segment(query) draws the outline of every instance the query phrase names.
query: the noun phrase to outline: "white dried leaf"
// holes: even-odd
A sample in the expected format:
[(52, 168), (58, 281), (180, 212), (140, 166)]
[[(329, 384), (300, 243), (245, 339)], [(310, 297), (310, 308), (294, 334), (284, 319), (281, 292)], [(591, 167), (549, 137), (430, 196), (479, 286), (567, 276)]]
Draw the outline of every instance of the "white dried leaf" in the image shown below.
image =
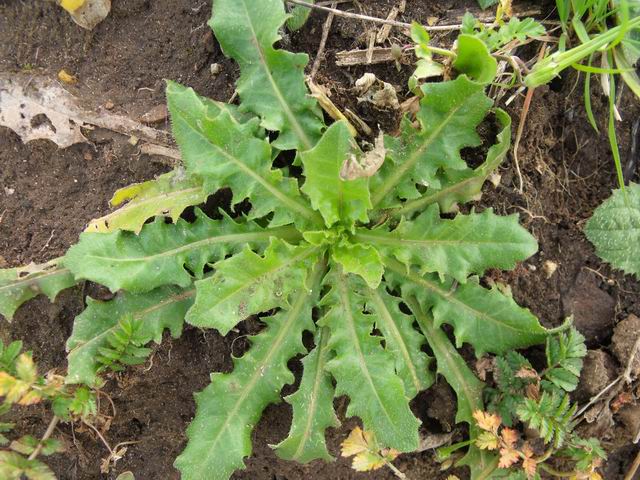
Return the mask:
[(365, 177), (370, 177), (376, 173), (382, 165), (386, 156), (386, 150), (384, 144), (384, 133), (381, 131), (375, 141), (374, 148), (359, 158), (353, 154), (349, 156), (342, 166), (340, 173), (340, 177), (344, 180), (352, 180)]
[(377, 77), (372, 73), (366, 73), (355, 82), (355, 86), (357, 90), (360, 94), (367, 92), (376, 81)]
[(133, 135), (152, 143), (168, 145), (171, 139), (167, 133), (141, 124), (127, 117), (115, 115), (105, 112), (95, 112), (81, 107), (77, 99), (58, 83), (48, 78), (28, 75), (0, 74), (0, 126), (8, 127), (18, 134), (24, 143), (39, 139), (46, 139), (55, 143), (62, 149), (77, 143), (88, 142), (80, 128), (100, 127), (127, 135)]

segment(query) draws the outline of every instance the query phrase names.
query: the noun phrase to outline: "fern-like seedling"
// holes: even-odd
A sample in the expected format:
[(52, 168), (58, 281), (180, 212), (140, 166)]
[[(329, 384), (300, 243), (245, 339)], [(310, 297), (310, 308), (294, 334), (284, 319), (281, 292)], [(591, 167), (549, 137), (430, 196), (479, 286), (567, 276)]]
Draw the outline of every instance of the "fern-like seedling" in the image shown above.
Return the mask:
[(110, 369), (113, 371), (122, 371), (126, 365), (137, 365), (145, 362), (147, 357), (151, 353), (151, 349), (140, 346), (147, 343), (145, 337), (141, 334), (142, 324), (140, 319), (136, 319), (132, 314), (126, 314), (118, 323), (116, 328), (109, 332), (106, 342), (109, 346), (99, 347), (97, 358), (98, 362), (102, 365), (101, 369)]
[[(496, 387), (484, 390), (488, 400), (488, 409), (500, 415), (479, 412), (475, 417), (484, 432), (476, 440), (483, 447), (500, 452), (499, 468), (508, 469), (513, 478), (539, 478), (540, 469), (555, 472), (544, 462), (551, 461), (557, 456), (570, 457), (574, 462), (574, 472), (562, 472), (562, 476), (601, 479), (597, 471), (605, 457), (597, 439), (581, 439), (574, 431), (577, 406), (571, 403), (568, 392), (575, 390), (582, 367), (582, 360), (586, 353), (584, 338), (575, 328), (571, 327), (565, 331), (560, 331), (548, 337), (546, 348), (547, 368), (538, 373), (525, 357), (515, 351), (496, 357), (493, 370)], [(528, 443), (517, 442), (519, 435), (516, 428), (524, 426), (537, 434), (547, 446), (544, 455), (535, 456)], [(493, 430), (481, 424), (492, 419)], [(505, 428), (499, 436), (498, 429), (501, 424), (512, 428)]]
[(521, 420), (527, 423), (532, 428), (539, 432), (540, 436), (544, 439), (545, 443), (552, 443), (555, 448), (561, 447), (564, 443), (567, 435), (572, 430), (572, 417), (576, 410), (576, 406), (571, 404), (570, 399), (568, 394), (563, 394), (543, 392), (538, 401), (532, 399), (526, 398), (522, 404), (517, 408), (517, 414)]
[[(106, 366), (137, 363), (147, 355), (146, 343), (160, 340), (166, 328), (177, 337), (185, 323), (227, 334), (249, 316), (260, 314), (265, 328), (250, 338), (250, 349), (235, 359), (230, 373), (212, 373), (210, 385), (196, 395), (197, 413), (188, 431), (188, 444), (175, 463), (185, 480), (227, 480), (252, 452), (251, 434), (267, 405), (280, 402), (283, 387), (295, 381), (287, 363), (301, 355), (303, 368), (299, 390), (285, 399), (294, 409), (289, 436), (273, 447), (281, 458), (303, 462), (331, 458), (325, 440), (325, 429), (339, 425), (332, 401), (340, 395), (350, 399), (345, 415), (358, 417), (382, 448), (406, 453), (419, 448), (419, 424), (409, 402), (434, 382), (434, 365), (458, 394), (458, 421), (470, 424), (473, 437), (477, 434), (471, 412), (482, 408), (482, 383), (474, 376), (440, 327), (450, 324), (458, 347), (467, 342), (479, 356), (486, 352), (498, 354), (544, 342), (549, 333), (532, 313), (498, 290), (482, 287), (478, 278), (489, 268), (511, 269), (537, 251), (537, 241), (519, 225), (517, 215), (502, 217), (489, 210), (442, 216), (479, 197), (484, 181), (506, 156), (510, 143), (511, 119), (485, 95), (485, 85), (462, 74), (447, 82), (424, 84), (418, 115), (403, 120), (399, 137), (385, 136), (374, 154), (384, 151), (386, 159), (375, 176), (344, 175), (345, 170), (363, 171), (369, 160), (343, 121), (327, 126), (315, 100), (306, 89), (303, 70), (308, 57), (275, 48), (287, 17), (282, 0), (215, 0), (210, 24), (225, 53), (237, 61), (241, 69), (237, 87), (240, 106), (220, 104), (170, 81), (166, 93), (174, 136), (180, 148), (184, 167), (172, 174), (116, 194), (114, 204), (127, 197), (131, 203), (91, 226), (50, 272), (61, 280), (49, 292), (53, 297), (59, 287), (89, 279), (118, 293), (112, 301), (89, 300), (69, 339), (69, 382), (95, 385)], [(223, 187), (232, 190), (232, 204), (245, 203), (245, 214), (232, 217), (222, 211), (213, 218), (196, 208), (193, 222), (178, 218), (186, 205), (196, 205)], [(478, 134), (477, 126), (492, 121), (498, 132), (482, 163), (472, 169), (462, 157), (461, 150), (489, 142)], [(29, 295), (14, 271), (0, 275), (12, 297), (5, 310), (11, 313)], [(497, 464), (497, 458), (472, 446), (464, 460), (476, 477)], [(465, 61), (485, 77), (488, 71), (467, 55)], [(310, 349), (302, 340), (307, 331), (315, 340)], [(41, 286), (42, 277), (27, 277), (31, 285)], [(424, 353), (428, 343), (435, 358)]]
[(584, 336), (578, 332), (574, 327), (567, 331), (551, 337), (547, 338), (546, 350), (547, 368), (543, 373), (544, 378), (556, 387), (566, 392), (573, 392), (577, 387), (581, 370), (583, 365), (583, 359), (587, 353)]

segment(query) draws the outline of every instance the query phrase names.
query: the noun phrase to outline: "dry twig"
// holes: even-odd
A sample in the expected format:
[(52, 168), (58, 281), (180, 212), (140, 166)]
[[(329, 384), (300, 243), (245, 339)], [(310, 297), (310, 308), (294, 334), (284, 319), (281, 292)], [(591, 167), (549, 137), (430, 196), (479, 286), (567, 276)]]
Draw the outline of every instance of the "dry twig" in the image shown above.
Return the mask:
[[(320, 63), (323, 57), (324, 52), (326, 44), (333, 20), (335, 13), (329, 13), (327, 17), (323, 26), (322, 37), (319, 46), (310, 74), (310, 79), (313, 80), (320, 66)], [(331, 9), (335, 9), (338, 3), (334, 1), (331, 5)]]
[(44, 444), (50, 437), (53, 433), (60, 419), (55, 415), (50, 422), (48, 427), (43, 436), (36, 447), (33, 452), (29, 455), (28, 460), (34, 460), (39, 455), (41, 451), (44, 446)]

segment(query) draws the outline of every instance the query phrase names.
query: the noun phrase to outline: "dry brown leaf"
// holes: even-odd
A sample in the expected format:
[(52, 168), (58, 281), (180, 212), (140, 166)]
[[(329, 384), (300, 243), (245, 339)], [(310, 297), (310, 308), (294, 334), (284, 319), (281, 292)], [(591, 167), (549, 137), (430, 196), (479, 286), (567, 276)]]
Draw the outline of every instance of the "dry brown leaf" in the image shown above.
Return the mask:
[(479, 378), (483, 381), (485, 381), (487, 377), (487, 373), (494, 371), (494, 357), (486, 356), (476, 360), (475, 367), (476, 371)]
[(526, 379), (527, 378), (537, 379), (539, 377), (538, 374), (533, 368), (529, 367), (521, 367), (515, 375), (518, 378)]
[(439, 434), (428, 434), (420, 437), (420, 444), (416, 452), (421, 452), (432, 449), (438, 448), (446, 444), (450, 443), (455, 433), (453, 430), (452, 432)]
[(523, 460), (523, 468), (529, 480), (535, 478), (537, 470), (537, 463), (535, 459), (531, 458), (527, 458)]
[(355, 455), (367, 451), (369, 448), (369, 442), (371, 439), (371, 434), (368, 432), (364, 432), (360, 427), (356, 426), (351, 432), (341, 445), (341, 455), (344, 457)]
[(384, 134), (381, 130), (375, 141), (375, 145), (373, 149), (358, 158), (356, 155), (350, 155), (343, 164), (340, 173), (341, 180), (351, 180), (370, 177), (376, 173), (382, 165), (386, 156), (386, 150), (384, 144)]
[(530, 445), (527, 443), (525, 443), (522, 448), (521, 452), (525, 455), (525, 459), (523, 461), (523, 469), (530, 480), (535, 477), (537, 469), (537, 461), (533, 458), (534, 452)]
[(473, 414), (473, 416), (479, 428), (483, 430), (497, 434), (499, 426), (501, 425), (502, 420), (500, 416), (495, 414), (491, 414), (480, 410), (476, 410)]
[(11, 129), (18, 134), (25, 143), (36, 139), (46, 139), (54, 142), (62, 149), (78, 143), (88, 142), (80, 128), (100, 127), (127, 135), (133, 135), (152, 143), (170, 145), (170, 137), (168, 133), (145, 126), (126, 117), (115, 115), (105, 112), (94, 112), (82, 107), (76, 98), (54, 81), (48, 78), (28, 75), (0, 74), (0, 125)]
[(508, 447), (513, 448), (516, 443), (518, 439), (518, 432), (513, 429), (508, 428), (504, 428), (501, 433), (501, 436), (503, 441)]
[(520, 458), (516, 449), (510, 448), (500, 448), (500, 459), (498, 464), (499, 468), (509, 468), (518, 462)]

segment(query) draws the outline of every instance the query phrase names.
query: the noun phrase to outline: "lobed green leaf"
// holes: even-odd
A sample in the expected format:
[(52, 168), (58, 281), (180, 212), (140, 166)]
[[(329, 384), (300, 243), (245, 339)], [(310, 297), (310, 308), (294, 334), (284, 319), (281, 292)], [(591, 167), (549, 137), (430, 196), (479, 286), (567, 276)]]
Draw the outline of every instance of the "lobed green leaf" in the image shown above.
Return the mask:
[(222, 335), (226, 335), (237, 323), (251, 315), (265, 312), (278, 307), (287, 309), (291, 307), (290, 298), (306, 288), (304, 284), (309, 263), (317, 259), (319, 248), (307, 244), (294, 247), (280, 240), (273, 238), (263, 257), (247, 248), (232, 257), (221, 261), (215, 264), (216, 271), (212, 276), (196, 282), (197, 295), (195, 303), (188, 313), (186, 319), (188, 323), (199, 327), (216, 328)]
[(372, 178), (372, 203), (374, 207), (396, 207), (401, 199), (411, 200), (422, 196), (416, 185), (440, 188), (441, 182), (437, 175), (439, 169), (463, 170), (468, 167), (460, 155), (461, 148), (478, 146), (482, 143), (476, 128), (484, 118), (493, 102), (485, 95), (483, 86), (462, 75), (455, 80), (439, 83), (429, 83), (422, 86), (424, 96), (420, 103), (421, 107), (416, 117), (421, 127), (416, 129), (407, 118), (403, 119), (400, 137), (385, 137), (385, 146), (387, 150), (387, 159), (376, 176)]
[(53, 302), (61, 290), (72, 287), (77, 283), (72, 273), (63, 265), (63, 259), (59, 258), (40, 265), (32, 264), (22, 267), (6, 269), (0, 269), (0, 314), (10, 321), (18, 308), (24, 303), (40, 294), (44, 294)]
[(414, 295), (424, 305), (433, 306), (432, 312), (437, 326), (447, 323), (453, 326), (458, 349), (466, 342), (472, 345), (478, 358), (487, 352), (501, 354), (513, 349), (523, 348), (544, 342), (548, 333), (530, 311), (517, 305), (512, 298), (504, 295), (496, 288), (489, 290), (482, 287), (475, 281), (469, 281), (465, 284), (456, 286), (450, 281), (440, 282), (435, 275), (422, 276), (408, 270), (403, 265), (387, 257), (384, 261), (387, 268), (385, 275), (393, 284), (402, 286), (403, 295)]
[(374, 230), (358, 229), (355, 238), (360, 241), (374, 245), (382, 255), (393, 256), (408, 267), (417, 266), (422, 272), (438, 272), (441, 278), (451, 276), (463, 284), (471, 273), (481, 274), (488, 268), (513, 269), (518, 261), (524, 260), (537, 252), (537, 242), (518, 222), (518, 216), (496, 216), (490, 208), (479, 214), (473, 212), (467, 215), (460, 214), (450, 220), (440, 218), (438, 205), (431, 205), (428, 209), (412, 221), (403, 221), (391, 232), (386, 225)]
[(253, 112), (261, 117), (263, 126), (268, 130), (281, 132), (274, 145), (281, 150), (296, 149), (302, 151), (312, 148), (320, 136), (323, 125), (321, 113), (315, 100), (309, 96), (304, 79), (304, 68), (308, 62), (307, 54), (297, 54), (273, 48), (273, 44), (281, 39), (279, 32), (287, 18), (282, 0), (263, 0), (256, 2), (249, 0), (214, 0), (214, 16), (209, 22), (225, 54), (239, 62), (241, 73), (237, 85), (237, 91), (242, 101), (241, 110)]
[(457, 211), (459, 205), (480, 199), (483, 185), (487, 179), (503, 161), (509, 151), (511, 143), (511, 118), (506, 112), (500, 109), (495, 109), (495, 116), (501, 129), (496, 137), (496, 143), (489, 148), (484, 162), (475, 169), (468, 167), (461, 170), (445, 169), (438, 173), (438, 179), (439, 187), (429, 187), (421, 197), (403, 203), (401, 207), (391, 211), (393, 216), (407, 216), (416, 211), (420, 211), (432, 204), (438, 203), (443, 213), (451, 213)]
[(235, 203), (249, 197), (253, 206), (247, 217), (251, 219), (263, 217), (273, 212), (271, 227), (314, 219), (315, 215), (299, 192), (296, 179), (284, 176), (282, 170), (272, 168), (272, 154), (270, 145), (264, 137), (258, 139), (259, 127), (256, 118), (241, 124), (229, 111), (212, 108), (208, 100), (199, 96), (191, 89), (170, 82), (167, 87), (167, 98), (172, 121), (173, 133), (180, 147), (183, 161), (189, 175), (194, 175), (202, 179), (205, 191), (212, 193), (223, 187), (231, 187)]
[(175, 224), (166, 224), (162, 218), (144, 226), (138, 237), (130, 232), (119, 231), (111, 233), (83, 233), (78, 244), (70, 248), (65, 257), (65, 264), (77, 279), (88, 279), (106, 286), (114, 292), (121, 289), (137, 293), (146, 292), (163, 285), (176, 285), (186, 288), (192, 283), (192, 275), (202, 277), (205, 264), (224, 258), (227, 254), (236, 252), (247, 245), (267, 245), (271, 238), (281, 236), (288, 239), (296, 239), (298, 233), (288, 226), (266, 231), (253, 222), (237, 223), (224, 215), (219, 221), (211, 219), (197, 209), (195, 223), (189, 223), (181, 219)]
[(304, 330), (315, 331), (311, 310), (319, 292), (320, 280), (325, 268), (324, 262), (319, 262), (308, 281), (312, 288), (299, 290), (292, 302), (291, 308), (264, 318), (268, 328), (252, 338), (252, 347), (242, 357), (234, 359), (234, 370), (229, 374), (216, 373), (211, 375), (211, 384), (196, 396), (197, 406), (196, 415), (187, 432), (189, 439), (187, 446), (175, 462), (175, 466), (181, 471), (183, 480), (227, 480), (235, 470), (244, 468), (243, 458), (251, 454), (251, 433), (267, 405), (279, 402), (281, 389), (286, 384), (293, 383), (294, 377), (287, 367), (287, 362), (297, 354), (307, 353), (301, 339)]
[(336, 395), (348, 395), (350, 401), (347, 411), (347, 416), (357, 416), (362, 420), (365, 429), (373, 432), (380, 443), (403, 452), (414, 451), (419, 445), (418, 428), (420, 423), (410, 410), (402, 379), (395, 372), (393, 354), (382, 347), (381, 343), (382, 337), (372, 336), (376, 316), (363, 313), (366, 298), (355, 291), (359, 284), (357, 277), (342, 274), (337, 266), (325, 280), (325, 285), (331, 285), (331, 289), (323, 299), (321, 303), (329, 309), (319, 324), (329, 327), (331, 334), (328, 346), (335, 352), (335, 357), (327, 363), (327, 368), (336, 380)]
[(316, 347), (302, 359), (303, 367), (303, 373), (300, 385), (297, 391), (284, 399), (293, 407), (293, 418), (290, 431), (287, 438), (274, 447), (278, 456), (284, 459), (305, 463), (318, 459), (329, 461), (333, 460), (327, 449), (325, 435), (325, 430), (329, 427), (338, 427), (339, 423), (333, 408), (334, 389), (331, 376), (326, 370), (326, 363), (331, 357), (332, 353), (328, 346), (329, 332), (328, 328), (319, 328), (316, 334)]
[(435, 382), (434, 374), (429, 370), (433, 359), (421, 350), (426, 341), (425, 337), (413, 328), (415, 318), (402, 312), (400, 308), (401, 299), (388, 294), (383, 284), (375, 290), (369, 289), (367, 295), (370, 299), (366, 306), (376, 317), (376, 326), (382, 333), (385, 339), (385, 349), (393, 355), (396, 373), (403, 381), (406, 395), (410, 398), (414, 398), (417, 394), (431, 386)]
[[(424, 334), (436, 360), (437, 372), (443, 376), (456, 393), (457, 403), (456, 423), (467, 422), (470, 427), (470, 438), (474, 438), (479, 434), (479, 430), (475, 424), (473, 417), (473, 412), (484, 409), (483, 395), (484, 383), (479, 380), (471, 370), (464, 359), (456, 349), (442, 329), (437, 325), (429, 311), (422, 304), (411, 291), (403, 291), (402, 295), (407, 305), (413, 313), (420, 328)], [(459, 465), (468, 465), (471, 470), (471, 478), (489, 478), (482, 473), (494, 471), (498, 461), (496, 456), (480, 450), (473, 443), (465, 456), (459, 461)]]

